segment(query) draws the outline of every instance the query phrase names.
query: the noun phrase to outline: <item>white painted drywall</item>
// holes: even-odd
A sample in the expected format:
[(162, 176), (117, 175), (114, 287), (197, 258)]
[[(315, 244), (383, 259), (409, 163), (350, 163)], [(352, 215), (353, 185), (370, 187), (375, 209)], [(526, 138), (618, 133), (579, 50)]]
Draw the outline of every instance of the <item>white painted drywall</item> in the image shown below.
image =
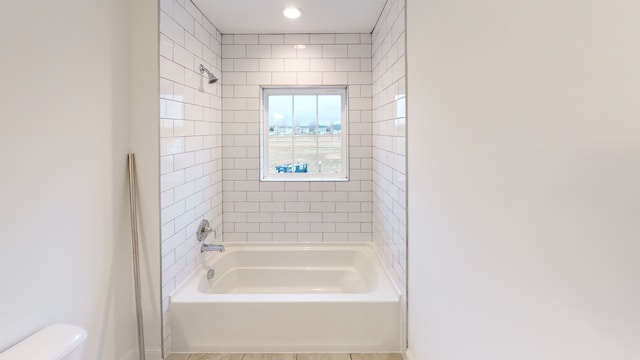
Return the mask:
[(640, 2), (627, 0), (601, 1), (468, 1), (407, 0), (408, 78), (409, 347), (414, 358), (422, 360), (601, 359), (631, 360), (640, 358), (640, 115), (640, 25)]
[(0, 351), (48, 324), (62, 322), (77, 324), (88, 330), (83, 359), (117, 359), (136, 345), (131, 270), (131, 246), (128, 211), (126, 157), (129, 146), (129, 2), (122, 0), (81, 1), (72, 0), (63, 2), (34, 1), (24, 2), (3, 2), (0, 6), (0, 80), (1, 121), (0, 131)]
[(130, 129), (129, 151), (135, 154), (139, 201), (139, 238), (141, 249), (140, 258), (145, 344), (148, 359), (159, 358), (156, 354), (162, 350), (162, 317), (161, 294), (160, 217), (159, 119), (160, 115), (159, 92), (159, 6), (158, 0), (137, 0), (129, 2), (130, 12), (129, 33)]

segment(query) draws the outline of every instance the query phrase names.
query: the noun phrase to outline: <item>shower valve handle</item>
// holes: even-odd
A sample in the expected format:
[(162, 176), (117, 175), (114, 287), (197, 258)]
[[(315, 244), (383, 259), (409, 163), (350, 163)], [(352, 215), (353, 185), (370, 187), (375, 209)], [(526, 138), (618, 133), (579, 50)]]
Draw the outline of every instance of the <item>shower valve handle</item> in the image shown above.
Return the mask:
[(204, 219), (199, 223), (198, 227), (196, 235), (197, 235), (197, 241), (201, 241), (205, 240), (209, 233), (213, 233), (214, 239), (216, 236), (216, 231), (215, 229), (210, 227), (210, 224), (208, 220)]

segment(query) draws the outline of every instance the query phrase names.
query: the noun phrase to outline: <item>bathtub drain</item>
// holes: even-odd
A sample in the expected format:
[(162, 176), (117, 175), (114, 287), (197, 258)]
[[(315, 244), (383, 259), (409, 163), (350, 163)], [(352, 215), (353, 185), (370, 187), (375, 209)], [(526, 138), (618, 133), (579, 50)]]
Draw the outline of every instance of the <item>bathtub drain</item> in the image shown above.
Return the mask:
[(215, 273), (214, 269), (208, 269), (207, 274), (207, 279), (209, 280), (213, 278)]

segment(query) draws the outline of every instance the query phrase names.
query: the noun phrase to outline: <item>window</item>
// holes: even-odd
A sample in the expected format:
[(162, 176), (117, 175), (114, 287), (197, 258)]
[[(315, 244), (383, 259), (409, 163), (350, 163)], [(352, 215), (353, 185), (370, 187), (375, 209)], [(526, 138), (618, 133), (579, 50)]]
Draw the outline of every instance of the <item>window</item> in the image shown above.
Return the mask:
[(296, 87), (278, 88), (264, 87), (262, 91), (262, 132), (261, 165), (262, 180), (330, 180), (334, 181), (347, 180), (348, 176), (347, 131), (347, 87)]

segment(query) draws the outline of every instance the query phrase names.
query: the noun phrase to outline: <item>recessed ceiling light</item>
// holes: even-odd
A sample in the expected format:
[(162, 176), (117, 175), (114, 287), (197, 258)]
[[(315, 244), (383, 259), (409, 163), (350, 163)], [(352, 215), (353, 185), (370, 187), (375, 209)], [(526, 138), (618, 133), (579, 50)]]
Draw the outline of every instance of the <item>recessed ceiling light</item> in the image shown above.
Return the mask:
[(298, 8), (294, 7), (287, 7), (282, 10), (283, 15), (288, 18), (291, 19), (296, 19), (300, 17), (301, 16), (301, 12)]

